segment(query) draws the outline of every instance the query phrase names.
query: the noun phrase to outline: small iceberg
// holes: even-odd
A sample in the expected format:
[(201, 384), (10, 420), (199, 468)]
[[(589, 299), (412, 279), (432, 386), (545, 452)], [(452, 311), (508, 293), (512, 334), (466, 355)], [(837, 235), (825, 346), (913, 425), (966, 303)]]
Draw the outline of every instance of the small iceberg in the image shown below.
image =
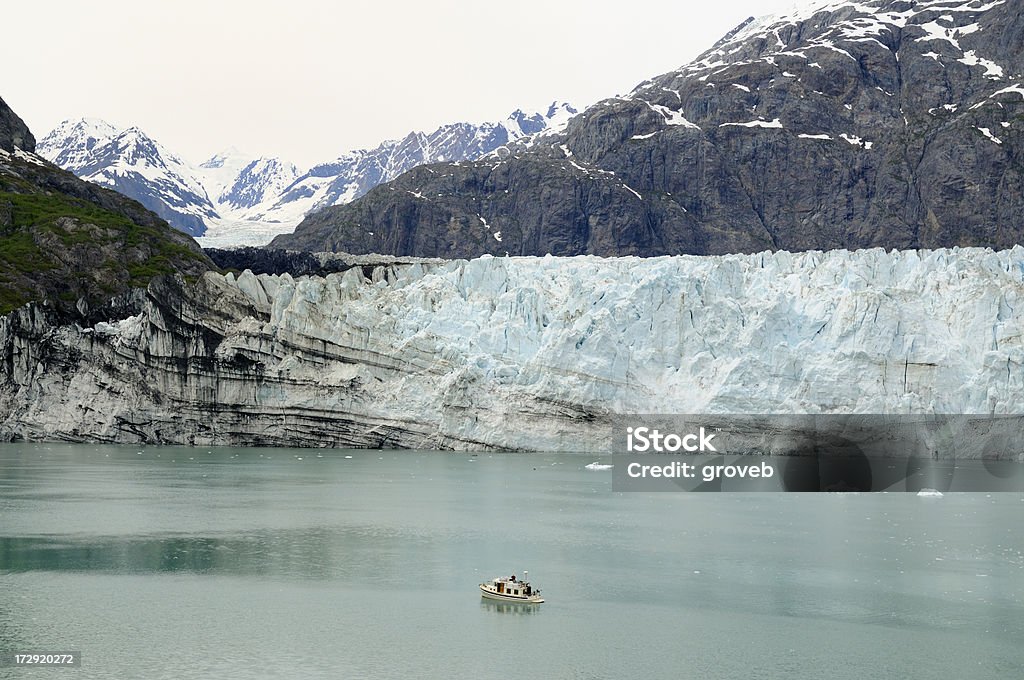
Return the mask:
[(917, 494), (918, 497), (925, 497), (940, 498), (944, 496), (943, 493), (935, 489), (925, 488), (920, 490)]
[(595, 461), (585, 466), (586, 469), (593, 470), (606, 470), (610, 469), (614, 466), (610, 464), (602, 464), (597, 461)]

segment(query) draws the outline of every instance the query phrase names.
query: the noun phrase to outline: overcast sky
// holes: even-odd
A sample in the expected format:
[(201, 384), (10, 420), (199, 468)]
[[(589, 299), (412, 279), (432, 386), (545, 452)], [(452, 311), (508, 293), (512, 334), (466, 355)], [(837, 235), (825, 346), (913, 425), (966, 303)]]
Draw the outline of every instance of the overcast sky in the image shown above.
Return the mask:
[(64, 118), (99, 117), (119, 126), (136, 125), (195, 163), (230, 145), (252, 154), (279, 156), (302, 165), (329, 160), (349, 149), (376, 146), (380, 141), (451, 122), (501, 120), (516, 108), (537, 111), (556, 99), (584, 105), (631, 90), (637, 83), (686, 63), (747, 17), (787, 9), (794, 0), (626, 0), (523, 0), (500, 2), (450, 0), (373, 2), (256, 2), (103, 0), (96, 2), (42, 0), (5, 5), (2, 21), (0, 94), (40, 138)]

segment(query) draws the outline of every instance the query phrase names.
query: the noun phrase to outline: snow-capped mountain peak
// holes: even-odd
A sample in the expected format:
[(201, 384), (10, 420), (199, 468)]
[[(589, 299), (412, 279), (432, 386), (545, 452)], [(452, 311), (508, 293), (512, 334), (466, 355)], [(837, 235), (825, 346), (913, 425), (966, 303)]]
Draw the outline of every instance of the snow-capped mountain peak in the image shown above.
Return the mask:
[(117, 135), (118, 129), (104, 120), (93, 118), (82, 118), (63, 121), (42, 140), (38, 144), (37, 152), (63, 168), (75, 172), (88, 163), (93, 148)]
[(43, 139), (38, 146), (39, 154), (86, 180), (107, 186), (140, 202), (179, 229), (193, 235), (200, 235), (206, 230), (206, 221), (219, 216), (202, 183), (190, 165), (136, 126), (120, 130), (103, 120), (81, 119), (76, 121), (65, 121)]

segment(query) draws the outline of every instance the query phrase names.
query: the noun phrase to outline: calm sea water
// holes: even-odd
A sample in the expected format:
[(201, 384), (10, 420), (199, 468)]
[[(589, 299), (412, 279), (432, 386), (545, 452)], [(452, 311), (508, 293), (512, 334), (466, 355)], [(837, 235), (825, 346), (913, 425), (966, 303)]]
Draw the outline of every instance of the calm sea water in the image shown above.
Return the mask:
[[(611, 492), (611, 474), (583, 469), (592, 458), (573, 455), (536, 455), (265, 449), (4, 445), (0, 447), (0, 650), (78, 650), (84, 655), (81, 669), (0, 669), (0, 676), (15, 678), (695, 678), (709, 679), (1024, 678), (1024, 498), (1019, 494), (953, 494), (934, 499), (898, 494), (850, 495), (756, 494), (619, 494)], [(533, 609), (488, 603), (479, 597), (479, 581), (526, 569), (549, 601)]]

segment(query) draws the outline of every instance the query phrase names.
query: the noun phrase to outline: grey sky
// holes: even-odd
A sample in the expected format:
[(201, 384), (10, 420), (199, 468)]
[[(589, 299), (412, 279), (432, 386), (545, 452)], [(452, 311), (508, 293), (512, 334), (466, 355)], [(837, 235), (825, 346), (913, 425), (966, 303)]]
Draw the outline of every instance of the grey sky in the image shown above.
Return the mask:
[(541, 0), (489, 3), (449, 0), (381, 2), (261, 2), (80, 0), (18, 3), (4, 8), (0, 55), (5, 65), (0, 94), (26, 121), (39, 138), (64, 118), (97, 117), (121, 126), (137, 125), (192, 162), (199, 162), (218, 150), (233, 145), (249, 153), (279, 156), (303, 165), (329, 160), (345, 150), (370, 146), (415, 129), (430, 130), (446, 122), (498, 120), (516, 108), (539, 109), (556, 99), (581, 105), (631, 90), (638, 82), (686, 63), (746, 17), (787, 9), (794, 0), (631, 1)]

